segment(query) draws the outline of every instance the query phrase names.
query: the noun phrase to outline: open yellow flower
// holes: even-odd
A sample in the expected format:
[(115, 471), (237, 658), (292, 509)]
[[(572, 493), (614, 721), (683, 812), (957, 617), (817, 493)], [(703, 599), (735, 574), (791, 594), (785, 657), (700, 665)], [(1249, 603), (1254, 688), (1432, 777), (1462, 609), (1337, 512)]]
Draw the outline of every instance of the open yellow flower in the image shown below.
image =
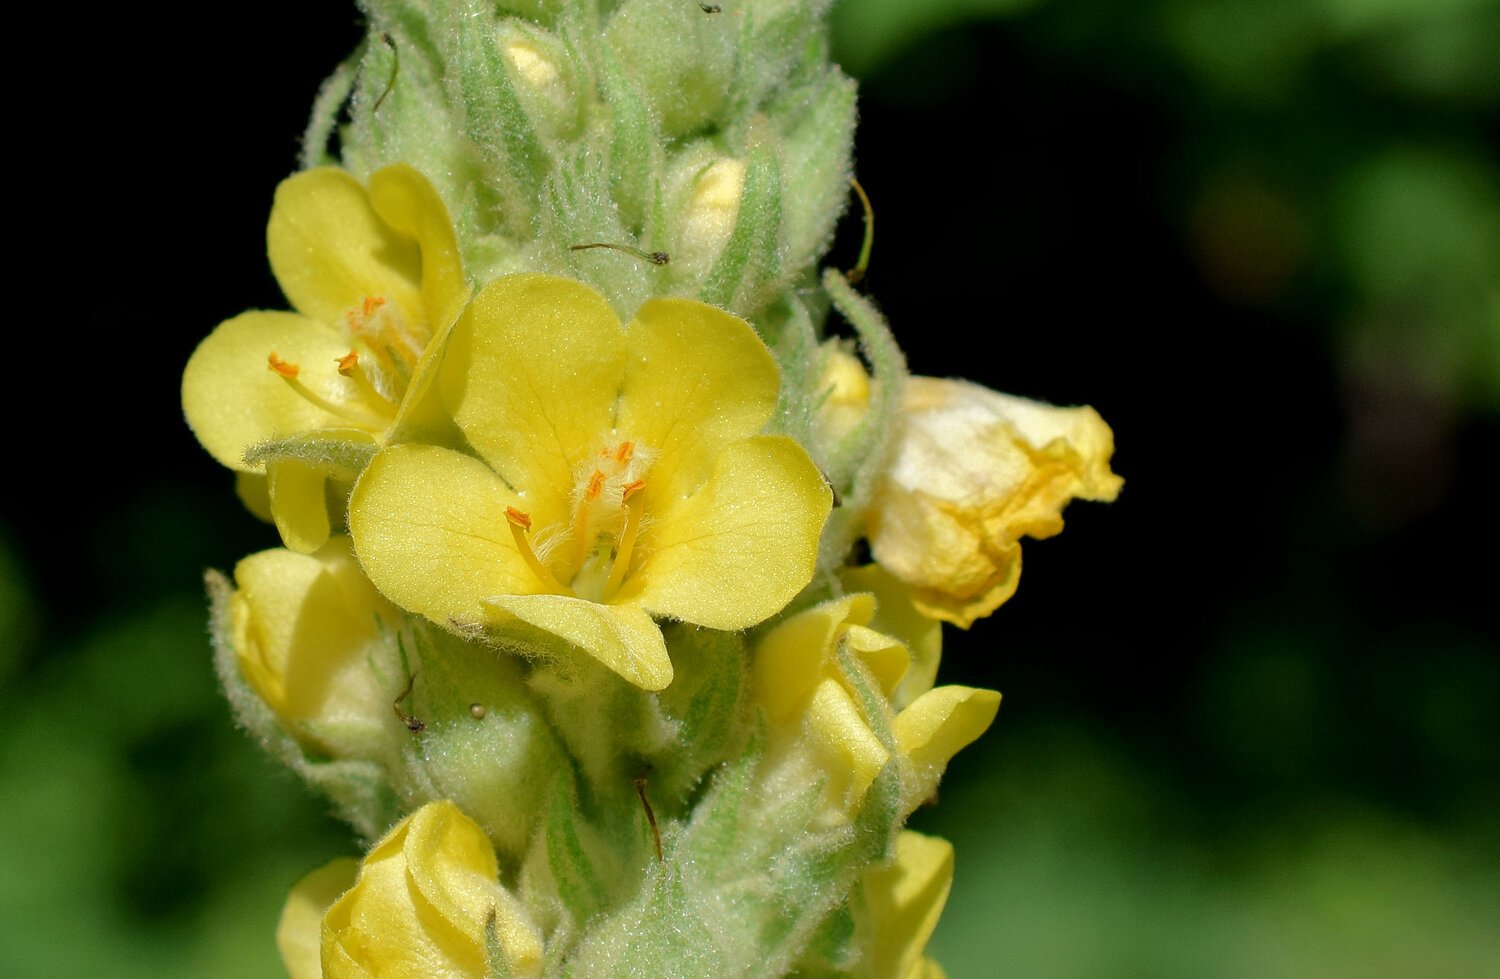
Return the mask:
[[(873, 595), (862, 593), (828, 601), (791, 617), (766, 634), (756, 648), (752, 670), (752, 697), (765, 713), (770, 731), (768, 755), (809, 769), (812, 776), (824, 779), (824, 812), (835, 821), (853, 814), (895, 750), (902, 769), (902, 809), (909, 812), (931, 793), (951, 757), (980, 736), (995, 718), (1001, 696), (995, 691), (952, 685), (933, 688), (930, 673), (908, 685), (913, 658), (902, 641), (869, 628), (877, 610)], [(891, 700), (898, 690), (911, 701), (898, 709)]]
[(1061, 511), (1073, 497), (1107, 502), (1115, 498), (1123, 481), (1109, 470), (1113, 433), (1091, 407), (1062, 408), (1003, 394), (968, 382), (912, 376), (904, 389), (902, 429), (897, 433), (893, 460), (875, 492), (866, 532), (877, 562), (913, 587), (912, 599), (923, 613), (964, 627), (992, 612), (1015, 592), (1021, 568), (1020, 537), (1046, 538), (1062, 531)]
[[(342, 169), (323, 167), (293, 175), (278, 187), (267, 231), (269, 258), (277, 280), (297, 312), (250, 311), (224, 322), (197, 347), (183, 375), (182, 400), (188, 423), (206, 449), (221, 463), (243, 474), (266, 474), (272, 513), (287, 546), (306, 553), (320, 548), (330, 532), (324, 485), (330, 474), (351, 479), (393, 428), (423, 424), (437, 344), (433, 342), (456, 317), (466, 297), (458, 245), (444, 204), (426, 177), (405, 164), (375, 170), (367, 188)], [(284, 451), (259, 459), (252, 451), (275, 441)]]
[(542, 973), (542, 933), (519, 900), (500, 883), (497, 857), (483, 830), (450, 801), (430, 802), (395, 826), (363, 859), (355, 876), (352, 861), (337, 861), (303, 878), (289, 896), (277, 933), (278, 946), (292, 979), (472, 979), (497, 974), (528, 978)]
[(381, 450), (360, 478), (350, 502), (350, 526), (361, 563), (378, 588), (394, 602), (452, 629), (543, 630), (577, 646), (632, 683), (650, 691), (665, 688), (673, 672), (655, 615), (725, 630), (748, 628), (777, 612), (810, 581), (832, 494), (804, 450), (789, 437), (758, 435), (774, 409), (780, 377), (770, 353), (747, 323), (719, 309), (685, 299), (652, 299), (623, 327), (604, 298), (581, 282), (527, 273), (498, 279), (482, 290), (455, 326), (438, 378), (444, 402), (479, 458), (437, 446), (406, 444)]

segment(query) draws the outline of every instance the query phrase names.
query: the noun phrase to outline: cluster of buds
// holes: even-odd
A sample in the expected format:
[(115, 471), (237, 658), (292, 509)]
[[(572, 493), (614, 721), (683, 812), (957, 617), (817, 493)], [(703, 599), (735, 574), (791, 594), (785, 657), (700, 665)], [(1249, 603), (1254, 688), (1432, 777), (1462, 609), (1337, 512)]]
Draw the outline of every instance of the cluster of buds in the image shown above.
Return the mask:
[[(788, 0), (712, 6), (674, 0), (370, 3), (368, 42), (329, 82), (315, 109), (305, 168), (278, 188), (267, 232), (271, 266), (295, 312), (250, 311), (223, 323), (195, 351), (182, 381), (186, 418), (206, 450), (236, 472), (241, 499), (275, 526), (283, 544), (210, 579), (219, 676), (240, 722), (332, 804), (368, 849), (308, 875), (288, 898), (277, 940), (292, 976), (941, 975), (924, 950), (952, 880), (952, 848), (903, 828), (956, 753), (986, 731), (1000, 704), (997, 692), (936, 683), (943, 621), (966, 627), (1011, 597), (1020, 571), (1020, 537), (1056, 534), (1067, 501), (1114, 498), (1111, 432), (1091, 409), (1055, 409), (960, 382), (910, 377), (887, 324), (841, 272), (815, 273), (847, 194), (854, 86), (827, 62), (823, 1)], [(859, 342), (824, 339), (824, 321), (837, 310)]]

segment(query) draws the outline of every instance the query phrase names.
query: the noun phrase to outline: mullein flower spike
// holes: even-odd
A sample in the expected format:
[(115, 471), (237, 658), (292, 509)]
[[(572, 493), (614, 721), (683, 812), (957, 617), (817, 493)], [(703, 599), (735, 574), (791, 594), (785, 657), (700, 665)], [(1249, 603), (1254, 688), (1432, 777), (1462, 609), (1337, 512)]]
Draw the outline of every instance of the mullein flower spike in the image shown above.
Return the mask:
[[(851, 276), (818, 267), (849, 196), (855, 86), (828, 62), (827, 0), (698, 4), (667, 0), (436, 0), (428, 5), (361, 0), (370, 36), (317, 97), (302, 170), (279, 186), (266, 235), (271, 266), (294, 312), (247, 311), (215, 328), (188, 361), (181, 390), (188, 425), (284, 543), (210, 576), (217, 671), (239, 721), (351, 824), (364, 853), (318, 869), (291, 890), (275, 939), (292, 977), (832, 976), (937, 979), (943, 971), (925, 952), (955, 872), (951, 846), (902, 829), (912, 810), (931, 799), (949, 760), (991, 726), (999, 693), (939, 682), (943, 622), (967, 627), (1011, 597), (1020, 568), (1020, 537), (1056, 534), (1070, 499), (1113, 499), (1112, 433), (1092, 408), (1058, 409), (961, 382), (909, 377), (891, 329)], [(844, 317), (859, 341), (824, 339), (830, 308)]]

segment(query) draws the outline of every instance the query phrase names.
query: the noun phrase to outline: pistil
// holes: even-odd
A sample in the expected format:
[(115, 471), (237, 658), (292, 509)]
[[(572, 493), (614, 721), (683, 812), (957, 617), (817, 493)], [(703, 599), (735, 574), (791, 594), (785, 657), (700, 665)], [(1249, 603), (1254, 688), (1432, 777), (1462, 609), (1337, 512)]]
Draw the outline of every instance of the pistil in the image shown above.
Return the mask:
[(587, 534), (590, 510), (601, 494), (607, 477), (602, 470), (595, 469), (584, 492), (583, 499), (576, 508), (574, 533), (575, 541), (575, 564), (581, 566), (587, 554), (588, 546)]
[(640, 529), (644, 507), (644, 495), (640, 492), (645, 486), (644, 480), (636, 480), (623, 488), (622, 502), (626, 510), (626, 524), (616, 550), (613, 566), (602, 594), (602, 600), (608, 602), (615, 594), (623, 582), (629, 567), (632, 554)]

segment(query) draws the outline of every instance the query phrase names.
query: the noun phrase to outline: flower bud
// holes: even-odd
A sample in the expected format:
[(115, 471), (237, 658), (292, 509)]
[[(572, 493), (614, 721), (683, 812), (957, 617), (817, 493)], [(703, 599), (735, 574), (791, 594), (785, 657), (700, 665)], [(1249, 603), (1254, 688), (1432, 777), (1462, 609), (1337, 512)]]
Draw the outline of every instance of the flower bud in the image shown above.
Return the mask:
[(823, 366), (818, 391), (826, 393), (819, 405), (815, 423), (817, 439), (825, 446), (836, 447), (852, 435), (869, 410), (871, 395), (870, 377), (861, 360), (854, 354), (836, 342), (829, 342), (823, 346)]
[(1020, 572), (1020, 537), (1048, 538), (1063, 529), (1061, 510), (1072, 498), (1113, 501), (1123, 481), (1108, 468), (1113, 449), (1113, 433), (1091, 407), (1061, 408), (996, 392), (969, 382), (911, 377), (903, 394), (903, 417), (890, 466), (876, 490), (868, 523), (868, 537), (877, 562), (913, 587), (913, 599), (923, 613), (964, 627), (992, 612), (1014, 593)]
[(944, 973), (924, 952), (951, 890), (954, 862), (953, 846), (945, 840), (907, 830), (897, 837), (893, 862), (866, 871), (861, 882), (865, 922), (872, 940), (867, 974), (876, 979), (935, 979)]
[(395, 668), (384, 679), (371, 666), (390, 659), (381, 624), (392, 612), (360, 570), (346, 537), (339, 536), (312, 555), (277, 548), (246, 557), (235, 567), (236, 590), (229, 599), (230, 638), (242, 675), (288, 733), (307, 746), (336, 758), (378, 758), (400, 728), (389, 706), (400, 686)]
[(575, 95), (565, 51), (555, 38), (540, 31), (528, 30), (514, 20), (501, 24), (497, 40), (517, 93), (532, 123), (539, 132), (553, 137), (570, 138), (578, 126), (581, 102)]
[(652, 108), (662, 134), (679, 138), (708, 126), (724, 110), (735, 75), (739, 18), (704, 14), (695, 4), (664, 0), (623, 0), (610, 17), (604, 38), (635, 79)]
[(450, 801), (431, 802), (396, 825), (363, 859), (355, 884), (333, 903), (321, 921), (322, 979), (401, 979), (405, 977), (476, 977), (498, 974), (520, 977), (540, 975), (542, 962), (542, 935), (521, 903), (499, 881), (496, 855), (483, 831)]
[(693, 183), (684, 206), (677, 246), (673, 253), (674, 260), (693, 273), (705, 272), (720, 254), (734, 229), (738, 217), (747, 171), (744, 161), (729, 157), (719, 157), (699, 174)]
[(900, 775), (901, 809), (908, 812), (929, 795), (950, 758), (988, 729), (999, 706), (998, 692), (947, 685), (916, 694), (924, 680), (909, 689), (916, 699), (898, 714), (890, 701), (911, 671), (912, 657), (903, 642), (870, 628), (876, 603), (869, 593), (837, 598), (789, 618), (765, 635), (756, 650), (752, 675), (752, 697), (766, 715), (769, 731), (768, 755), (781, 778), (793, 783), (821, 780), (824, 784), (822, 819), (833, 824), (847, 819), (857, 812), (871, 786), (894, 755)]

